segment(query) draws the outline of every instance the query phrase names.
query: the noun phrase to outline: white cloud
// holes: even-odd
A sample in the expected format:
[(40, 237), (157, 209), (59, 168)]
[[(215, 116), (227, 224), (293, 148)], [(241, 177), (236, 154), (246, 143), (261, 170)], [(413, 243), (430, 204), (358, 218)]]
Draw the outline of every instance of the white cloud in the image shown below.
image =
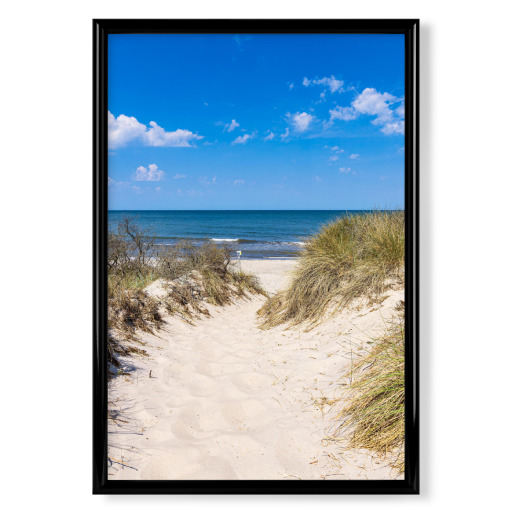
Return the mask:
[(167, 132), (155, 122), (152, 121), (148, 124), (152, 127), (143, 135), (147, 146), (168, 147), (192, 147), (191, 142), (204, 138), (188, 130), (178, 129), (172, 132)]
[(110, 177), (108, 177), (108, 186), (113, 186), (116, 182)]
[(311, 85), (320, 85), (328, 87), (331, 93), (338, 92), (342, 92), (344, 91), (343, 87), (344, 83), (342, 80), (338, 80), (332, 75), (329, 77), (324, 77), (320, 79), (315, 79), (311, 80), (305, 77), (302, 82), (305, 87), (309, 87)]
[[(404, 109), (403, 100), (392, 95), (386, 92), (382, 93), (373, 88), (366, 88), (352, 103), (353, 108), (360, 113), (376, 117), (372, 120), (372, 124), (382, 126), (381, 131), (388, 135), (396, 133), (404, 134)], [(398, 102), (402, 102), (398, 109), (392, 110), (391, 105)]]
[(329, 158), (329, 161), (336, 161), (340, 158), (335, 154), (333, 156), (332, 154)]
[(241, 179), (238, 179), (233, 181), (233, 186), (241, 185), (245, 184), (245, 180)]
[(335, 120), (347, 121), (356, 119), (358, 116), (358, 114), (353, 107), (345, 107), (337, 106), (333, 109), (329, 110), (330, 117), (328, 125), (332, 125)]
[(159, 181), (165, 178), (165, 172), (159, 169), (156, 164), (150, 164), (147, 168), (143, 166), (139, 166), (136, 171), (133, 177), (133, 180), (138, 181)]
[(233, 119), (232, 119), (231, 123), (227, 124), (226, 127), (227, 131), (230, 132), (234, 131), (236, 128), (240, 126), (240, 124), (235, 121), (237, 120)]
[(183, 179), (187, 177), (188, 176), (184, 174), (180, 174), (178, 173), (173, 176), (173, 179)]
[(293, 114), (289, 113), (285, 114), (290, 124), (294, 127), (295, 131), (299, 132), (303, 132), (307, 130), (309, 126), (316, 118), (312, 115), (305, 112), (301, 113), (297, 112)]
[(203, 137), (188, 130), (178, 129), (171, 132), (167, 132), (154, 121), (149, 122), (149, 127), (141, 123), (134, 117), (129, 117), (122, 114), (116, 118), (111, 112), (108, 112), (108, 139), (110, 148), (116, 148), (124, 146), (128, 143), (134, 141), (138, 141), (147, 146), (184, 147), (193, 147), (193, 141), (202, 139)]
[(341, 173), (349, 173), (351, 172), (351, 168), (350, 167), (346, 168), (348, 167), (340, 167), (339, 170)]
[[(328, 128), (333, 125), (334, 121), (339, 120), (346, 121), (353, 120), (362, 115), (375, 116), (371, 123), (381, 127), (381, 131), (387, 135), (398, 133), (404, 134), (404, 108), (403, 99), (392, 95), (386, 92), (382, 93), (373, 88), (367, 88), (352, 101), (351, 106), (337, 106), (329, 111), (330, 116), (329, 121), (324, 121), (324, 128)], [(401, 103), (397, 108), (393, 110), (392, 106), (400, 101)]]
[(360, 155), (358, 154), (352, 154), (348, 157), (351, 159), (358, 159)]
[(380, 93), (373, 88), (367, 88), (359, 95), (358, 95), (352, 103), (352, 105), (359, 113), (370, 115), (375, 115), (384, 119), (389, 118), (392, 114), (389, 105), (399, 101), (399, 99), (388, 93)]
[(339, 154), (344, 152), (344, 149), (339, 148), (339, 146), (335, 145), (337, 146), (330, 147), (326, 145), (325, 144), (324, 149), (329, 149), (335, 153), (339, 153)]
[(122, 114), (116, 118), (111, 112), (108, 112), (108, 135), (109, 147), (112, 148), (122, 147), (132, 140), (142, 137), (146, 131), (147, 127), (143, 124), (139, 123), (135, 117), (129, 117)]
[(285, 132), (280, 135), (281, 139), (282, 140), (283, 140), (289, 137), (290, 131), (288, 127), (287, 127), (285, 131)]
[(157, 187), (156, 186), (155, 191), (159, 192), (157, 191), (161, 191), (161, 187), (159, 187), (161, 186)]
[(322, 179), (317, 175), (313, 177), (312, 180), (316, 182), (322, 182)]
[(295, 84), (293, 82), (289, 84), (289, 90), (292, 90), (294, 88)]
[(252, 135), (246, 134), (242, 135), (244, 136), (239, 136), (233, 141), (232, 142), (233, 146), (235, 144), (246, 144), (248, 140), (252, 139)]
[(385, 123), (385, 124), (381, 129), (382, 132), (387, 135), (395, 134), (404, 134), (405, 126), (404, 120), (395, 120), (397, 121), (389, 122)]
[(263, 138), (264, 141), (270, 141), (274, 139), (275, 138), (275, 134), (272, 132), (271, 131), (268, 135)]

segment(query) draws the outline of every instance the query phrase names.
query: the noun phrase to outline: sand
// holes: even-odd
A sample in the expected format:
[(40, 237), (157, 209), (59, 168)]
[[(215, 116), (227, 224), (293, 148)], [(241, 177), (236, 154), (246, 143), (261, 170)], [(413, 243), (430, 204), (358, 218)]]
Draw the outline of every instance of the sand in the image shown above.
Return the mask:
[[(403, 299), (403, 290), (387, 292), (388, 296), (379, 307), (357, 304), (309, 331), (279, 327), (263, 331), (258, 326), (257, 311), (265, 301), (261, 296), (222, 308), (210, 307), (211, 317), (198, 320), (191, 325), (173, 317), (167, 317), (165, 327), (155, 335), (140, 335), (150, 356), (123, 360), (128, 375), (121, 375), (111, 380), (109, 394), (116, 421), (109, 424), (109, 479), (380, 479), (398, 478), (387, 461), (371, 454), (347, 449), (345, 443), (328, 439), (334, 434), (340, 397), (346, 384), (340, 377), (358, 351), (371, 337), (383, 332), (385, 320), (391, 316), (398, 301)], [(285, 286), (295, 260), (242, 260), (242, 269), (257, 275), (265, 289), (272, 293)]]

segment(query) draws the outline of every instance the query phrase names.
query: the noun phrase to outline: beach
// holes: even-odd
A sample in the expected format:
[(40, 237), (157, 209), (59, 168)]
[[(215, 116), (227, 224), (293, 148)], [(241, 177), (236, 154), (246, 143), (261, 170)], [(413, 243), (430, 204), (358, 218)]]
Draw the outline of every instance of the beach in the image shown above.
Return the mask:
[[(348, 449), (336, 435), (336, 416), (343, 404), (344, 381), (339, 378), (353, 362), (356, 354), (384, 330), (386, 320), (392, 316), (396, 306), (404, 298), (402, 288), (387, 291), (378, 307), (358, 301), (313, 328), (280, 326), (262, 331), (257, 312), (266, 300), (262, 295), (252, 295), (223, 307), (207, 306), (210, 314), (188, 323), (175, 316), (164, 316), (164, 326), (154, 334), (140, 333), (147, 357), (124, 357), (120, 374), (109, 382), (109, 397), (112, 419), (109, 423), (109, 479), (381, 479), (400, 478), (386, 460), (363, 450)], [(296, 263), (295, 259), (281, 260), (241, 260), (242, 270), (257, 276), (265, 290), (271, 295), (285, 287)], [(145, 289), (148, 293), (158, 295), (160, 283), (156, 282)]]

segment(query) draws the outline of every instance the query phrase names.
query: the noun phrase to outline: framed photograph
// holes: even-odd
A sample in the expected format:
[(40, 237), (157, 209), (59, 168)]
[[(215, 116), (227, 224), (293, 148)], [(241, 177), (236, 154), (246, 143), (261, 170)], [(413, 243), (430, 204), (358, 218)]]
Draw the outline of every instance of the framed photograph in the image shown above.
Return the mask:
[(107, 20), (93, 20), (94, 90), (94, 389), (93, 492), (97, 494), (148, 493), (260, 494), (419, 494), (418, 289), (419, 20)]

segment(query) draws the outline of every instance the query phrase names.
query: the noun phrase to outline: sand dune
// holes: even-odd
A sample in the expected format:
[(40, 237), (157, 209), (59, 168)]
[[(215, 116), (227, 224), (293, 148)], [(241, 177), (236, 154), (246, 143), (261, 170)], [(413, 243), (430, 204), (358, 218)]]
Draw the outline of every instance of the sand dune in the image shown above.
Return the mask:
[[(371, 455), (344, 449), (343, 445), (329, 440), (336, 411), (334, 401), (343, 390), (340, 376), (357, 347), (383, 330), (385, 319), (390, 316), (397, 302), (403, 299), (403, 291), (392, 291), (379, 308), (356, 305), (311, 330), (275, 328), (265, 331), (259, 330), (256, 312), (265, 300), (258, 297), (221, 308), (210, 307), (211, 317), (198, 320), (192, 325), (168, 316), (165, 327), (155, 335), (142, 335), (149, 357), (139, 357), (124, 361), (130, 375), (121, 375), (110, 381), (109, 394), (116, 421), (109, 424), (109, 478), (116, 479), (380, 479), (396, 477), (387, 462)], [(271, 293), (284, 286), (295, 261), (242, 261), (242, 268), (259, 276), (264, 287)]]

